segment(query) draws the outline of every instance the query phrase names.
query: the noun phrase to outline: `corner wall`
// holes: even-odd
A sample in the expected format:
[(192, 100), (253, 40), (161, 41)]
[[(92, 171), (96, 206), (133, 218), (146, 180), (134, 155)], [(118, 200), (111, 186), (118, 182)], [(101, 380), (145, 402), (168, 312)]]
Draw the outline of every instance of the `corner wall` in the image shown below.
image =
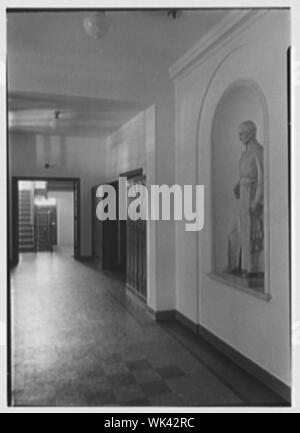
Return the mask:
[[(106, 148), (106, 159), (107, 163), (106, 176), (107, 181), (116, 180), (121, 173), (141, 168), (143, 168), (146, 177), (148, 192), (153, 184), (163, 184), (172, 185), (174, 181), (175, 156), (174, 141), (174, 93), (173, 82), (169, 80), (155, 105), (140, 113), (124, 125), (107, 139)], [(175, 229), (173, 221), (147, 221), (147, 283), (148, 291), (147, 304), (154, 312), (174, 309), (175, 303), (175, 271)]]
[[(290, 309), (289, 269), (288, 160), (287, 102), (287, 53), (290, 43), (290, 29), (289, 12), (285, 10), (267, 11), (218, 49), (214, 46), (212, 53), (204, 62), (196, 61), (175, 79), (176, 109), (176, 184), (205, 184), (205, 228), (198, 234), (185, 232), (183, 222), (176, 222), (176, 309), (193, 322), (199, 324), (287, 385), (291, 384), (290, 357)], [(257, 298), (211, 279), (208, 275), (211, 271), (211, 171), (211, 129), (216, 108), (224, 92), (235, 82), (240, 80), (254, 81), (261, 89), (266, 98), (269, 112), (269, 163), (268, 167), (269, 207), (269, 250), (270, 264), (267, 276), (272, 297), (270, 302)]]

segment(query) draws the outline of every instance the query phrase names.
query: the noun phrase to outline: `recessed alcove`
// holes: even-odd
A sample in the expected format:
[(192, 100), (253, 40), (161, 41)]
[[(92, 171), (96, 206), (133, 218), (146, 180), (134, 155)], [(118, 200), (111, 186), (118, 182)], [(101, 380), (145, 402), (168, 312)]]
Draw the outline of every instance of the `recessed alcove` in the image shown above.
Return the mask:
[[(268, 229), (266, 207), (267, 166), (266, 161), (267, 132), (266, 109), (263, 102), (263, 96), (253, 82), (236, 82), (222, 96), (217, 106), (213, 120), (211, 142), (211, 187), (212, 195), (211, 199), (212, 213), (212, 273), (228, 285), (258, 294), (266, 294), (265, 274), (267, 242), (266, 241)], [(259, 221), (261, 229), (255, 232), (253, 228), (254, 224), (250, 207), (251, 200), (242, 203), (243, 197), (237, 198), (234, 192), (234, 188), (240, 182), (240, 161), (243, 153), (246, 149), (245, 144), (241, 142), (239, 135), (239, 126), (246, 121), (252, 121), (257, 127), (257, 142), (263, 147), (262, 168), (262, 176), (264, 196)], [(251, 272), (244, 272), (242, 264), (246, 252), (250, 257), (250, 261), (254, 263)], [(233, 226), (238, 228), (238, 239), (235, 246), (232, 246), (232, 240)], [(261, 237), (259, 251), (255, 251), (256, 244), (253, 240), (256, 234)], [(247, 229), (244, 223), (245, 219), (241, 219), (241, 208), (244, 215), (249, 211), (249, 219)], [(241, 249), (241, 238), (245, 239), (247, 235), (250, 240), (245, 249), (245, 241)], [(232, 251), (235, 247), (236, 251), (233, 259), (239, 263), (232, 264)], [(255, 166), (252, 172), (257, 176), (257, 170)]]

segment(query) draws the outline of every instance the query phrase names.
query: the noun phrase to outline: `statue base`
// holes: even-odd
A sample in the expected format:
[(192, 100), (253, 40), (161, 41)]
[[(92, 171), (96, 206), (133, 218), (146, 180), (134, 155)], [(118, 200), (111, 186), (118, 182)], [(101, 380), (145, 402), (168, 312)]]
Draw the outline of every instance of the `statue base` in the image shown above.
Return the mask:
[(265, 289), (264, 273), (249, 273), (239, 270), (234, 271), (225, 271), (220, 274), (226, 280), (230, 282), (241, 286), (245, 288), (254, 290), (260, 293), (264, 293)]

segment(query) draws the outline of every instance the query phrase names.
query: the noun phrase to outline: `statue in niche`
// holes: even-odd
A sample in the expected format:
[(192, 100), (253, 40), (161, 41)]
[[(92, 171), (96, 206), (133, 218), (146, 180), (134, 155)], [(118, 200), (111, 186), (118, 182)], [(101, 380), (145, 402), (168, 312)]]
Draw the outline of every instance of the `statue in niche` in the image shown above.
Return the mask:
[(241, 124), (238, 131), (240, 140), (244, 144), (245, 148), (240, 159), (239, 166), (239, 179), (234, 188), (234, 193), (235, 197), (238, 201), (238, 212), (237, 217), (233, 219), (228, 235), (228, 268), (226, 272), (237, 276), (249, 281), (248, 286), (263, 286), (264, 268), (264, 208), (263, 204), (264, 186), (264, 152), (263, 147), (257, 140), (257, 129), (256, 124), (252, 121), (246, 121)]

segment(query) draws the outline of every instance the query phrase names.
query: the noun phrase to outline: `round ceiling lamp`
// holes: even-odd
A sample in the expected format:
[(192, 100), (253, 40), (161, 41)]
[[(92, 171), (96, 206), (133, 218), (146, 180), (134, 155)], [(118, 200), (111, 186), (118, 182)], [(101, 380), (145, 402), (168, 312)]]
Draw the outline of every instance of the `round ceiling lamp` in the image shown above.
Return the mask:
[(182, 13), (183, 12), (177, 9), (171, 9), (173, 10), (169, 10), (167, 14), (168, 16), (169, 17), (173, 19), (174, 20), (175, 20), (181, 17)]
[(84, 18), (83, 23), (84, 28), (87, 34), (93, 38), (95, 39), (99, 39), (101, 38), (107, 33), (109, 25), (106, 17), (106, 13), (103, 11), (104, 12), (100, 12), (94, 13)]

